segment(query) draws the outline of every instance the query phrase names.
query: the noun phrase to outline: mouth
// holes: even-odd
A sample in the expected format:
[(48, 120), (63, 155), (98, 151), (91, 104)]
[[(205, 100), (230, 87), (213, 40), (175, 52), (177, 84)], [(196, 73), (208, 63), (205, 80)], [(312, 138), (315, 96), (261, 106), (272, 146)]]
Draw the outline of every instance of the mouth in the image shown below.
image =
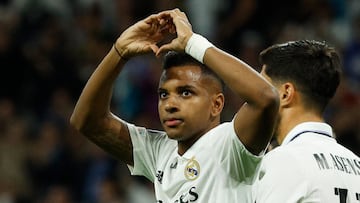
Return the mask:
[(166, 127), (173, 128), (181, 124), (183, 121), (182, 119), (172, 118), (168, 119), (165, 119), (163, 122)]

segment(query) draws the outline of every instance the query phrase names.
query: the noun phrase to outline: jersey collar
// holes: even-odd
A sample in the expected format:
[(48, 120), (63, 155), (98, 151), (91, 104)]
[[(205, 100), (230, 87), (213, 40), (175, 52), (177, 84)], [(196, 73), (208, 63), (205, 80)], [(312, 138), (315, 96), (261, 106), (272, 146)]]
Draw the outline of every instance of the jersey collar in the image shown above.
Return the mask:
[(205, 148), (207, 148), (212, 147), (207, 144), (207, 143), (211, 142), (210, 139), (212, 139), (214, 135), (215, 129), (219, 127), (221, 125), (219, 125), (214, 128), (210, 130), (199, 138), (182, 156), (178, 155), (179, 156), (186, 159), (191, 159), (194, 157), (201, 151)]
[(305, 122), (300, 124), (299, 124), (292, 129), (286, 136), (284, 140), (281, 145), (285, 145), (289, 143), (295, 139), (297, 137), (304, 133), (310, 132), (318, 134), (319, 136), (324, 135), (329, 137), (334, 138), (333, 132), (331, 126), (325, 123), (317, 122)]

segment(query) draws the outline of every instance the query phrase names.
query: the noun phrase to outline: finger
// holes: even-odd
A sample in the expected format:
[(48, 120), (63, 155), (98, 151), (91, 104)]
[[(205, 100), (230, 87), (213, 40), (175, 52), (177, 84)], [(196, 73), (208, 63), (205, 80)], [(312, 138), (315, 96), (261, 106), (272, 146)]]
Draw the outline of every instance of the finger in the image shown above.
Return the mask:
[(173, 12), (175, 10), (164, 10), (166, 11), (161, 11), (163, 12), (158, 13), (158, 17), (162, 18), (170, 15), (170, 12)]
[(171, 17), (172, 21), (177, 29), (179, 26), (183, 26), (185, 25), (186, 27), (190, 27), (191, 29), (191, 25), (190, 22), (189, 22), (187, 17), (183, 11), (182, 13), (179, 9), (175, 10), (169, 13)]
[[(143, 21), (149, 26), (148, 28), (153, 31), (157, 30), (160, 25), (160, 24), (159, 20), (158, 15), (154, 14), (150, 16)], [(144, 29), (148, 29), (146, 28), (144, 27)]]
[(159, 32), (162, 33), (167, 33), (174, 34), (175, 32), (175, 26), (172, 22), (161, 26), (160, 27)]
[(168, 45), (164, 45), (160, 47), (155, 54), (157, 57), (161, 55), (161, 54), (170, 50), (168, 47), (170, 47)]
[(149, 16), (145, 19), (144, 18), (144, 22), (149, 23), (153, 23), (157, 21), (158, 21), (158, 15), (157, 14), (153, 14)]
[(157, 51), (156, 54), (156, 56), (160, 56), (159, 55), (168, 51), (173, 50), (173, 41), (175, 40), (171, 41), (170, 43), (162, 45)]
[(175, 26), (171, 26), (169, 29), (169, 33), (174, 34), (176, 33), (176, 29)]
[(171, 30), (170, 28), (173, 26), (175, 26), (172, 21), (172, 19), (170, 15), (163, 17), (159, 19), (160, 31), (162, 32), (164, 30)]
[(159, 47), (155, 44), (150, 44), (149, 46), (155, 55), (156, 53), (157, 55), (157, 53), (159, 49)]

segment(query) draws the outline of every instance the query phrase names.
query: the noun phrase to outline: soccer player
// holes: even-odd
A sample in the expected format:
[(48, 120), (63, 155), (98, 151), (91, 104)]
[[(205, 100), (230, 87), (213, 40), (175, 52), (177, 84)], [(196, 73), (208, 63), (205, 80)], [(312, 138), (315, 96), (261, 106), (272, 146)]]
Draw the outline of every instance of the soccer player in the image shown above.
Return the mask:
[(254, 188), (254, 195), (256, 203), (298, 203), (302, 202), (323, 203), (351, 203), (360, 202), (360, 158), (343, 146), (337, 143), (332, 128), (326, 124), (322, 115), (329, 101), (334, 95), (339, 84), (341, 76), (340, 58), (335, 49), (323, 42), (307, 40), (301, 40), (271, 46), (260, 53), (260, 60), (263, 65), (261, 74), (278, 89), (280, 98), (279, 115), (274, 134), (280, 146), (271, 151), (264, 156)]
[[(259, 74), (242, 61), (220, 50), (200, 35), (193, 33), (191, 26), (185, 14), (179, 10), (175, 9), (152, 15), (125, 30), (91, 76), (78, 100), (71, 118), (71, 124), (93, 142), (128, 165), (132, 175), (144, 176), (154, 183), (157, 202), (171, 203), (176, 202), (230, 202), (246, 202), (251, 196), (251, 187), (264, 151), (273, 131), (278, 109), (278, 94), (274, 87)], [(158, 107), (159, 115), (164, 131), (156, 131), (129, 123), (111, 113), (109, 104), (111, 99), (114, 81), (128, 59), (152, 51), (158, 56), (162, 53), (169, 52), (166, 56), (158, 90)], [(231, 122), (220, 123), (220, 114), (224, 106), (223, 81), (240, 97), (246, 101)], [(159, 47), (156, 45), (172, 33), (177, 34), (172, 41)]]

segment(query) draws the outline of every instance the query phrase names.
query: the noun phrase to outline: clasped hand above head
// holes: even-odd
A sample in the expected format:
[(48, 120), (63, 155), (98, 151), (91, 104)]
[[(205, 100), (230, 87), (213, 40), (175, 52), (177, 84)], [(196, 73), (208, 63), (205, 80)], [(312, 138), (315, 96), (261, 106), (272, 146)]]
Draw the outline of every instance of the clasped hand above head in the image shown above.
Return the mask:
[[(116, 41), (115, 45), (119, 53), (122, 58), (128, 58), (146, 53), (153, 52), (157, 57), (162, 53), (172, 50), (182, 52), (185, 50), (186, 44), (193, 33), (191, 26), (185, 14), (178, 9), (177, 9), (160, 12), (160, 13), (151, 15), (145, 19), (138, 22), (124, 31)], [(172, 40), (170, 42), (160, 45), (158, 44), (172, 36)]]

